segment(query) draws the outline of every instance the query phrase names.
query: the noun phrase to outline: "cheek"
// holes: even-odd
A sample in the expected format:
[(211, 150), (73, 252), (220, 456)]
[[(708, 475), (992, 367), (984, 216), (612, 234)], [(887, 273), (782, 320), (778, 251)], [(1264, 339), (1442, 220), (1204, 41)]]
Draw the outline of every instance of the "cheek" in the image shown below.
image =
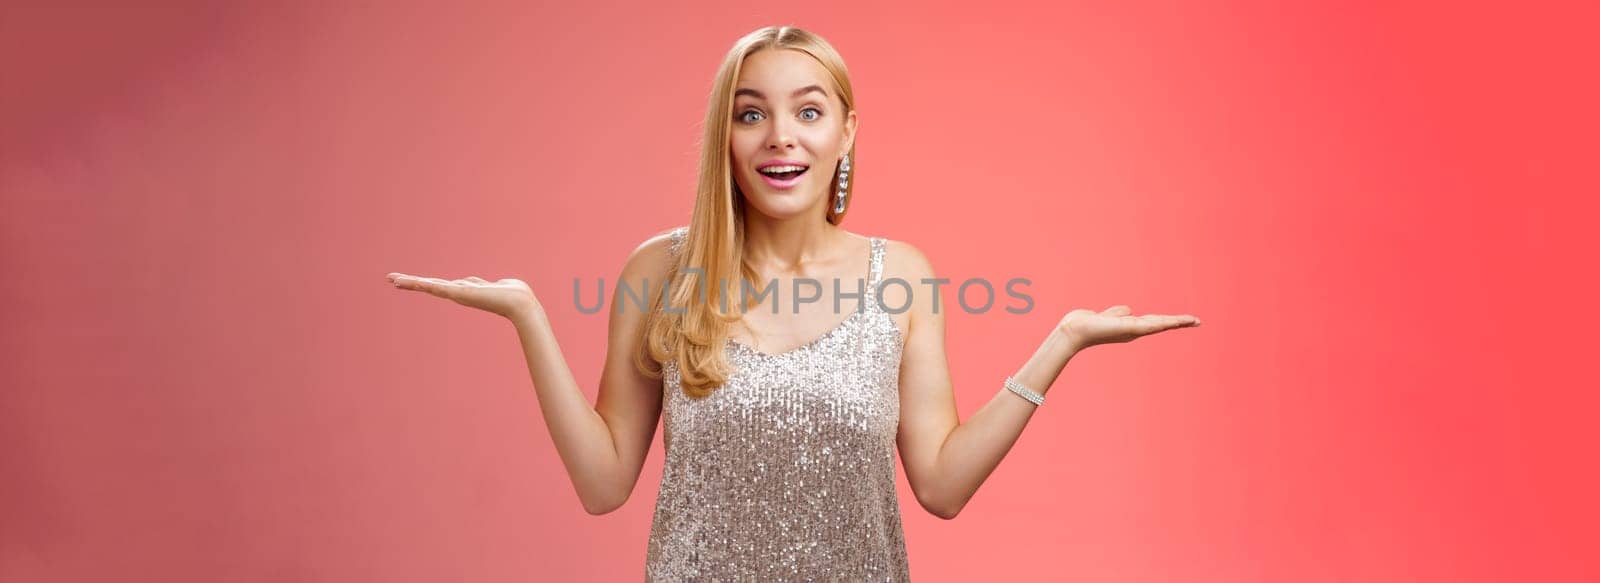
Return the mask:
[(841, 147), (843, 139), (842, 128), (834, 127), (820, 127), (812, 132), (808, 132), (805, 142), (807, 147), (818, 156), (823, 156), (833, 153)]
[(729, 138), (729, 146), (731, 158), (735, 166), (736, 171), (748, 166), (748, 162), (752, 159), (759, 149), (759, 143), (757, 139), (752, 137), (746, 132), (740, 132), (734, 131)]

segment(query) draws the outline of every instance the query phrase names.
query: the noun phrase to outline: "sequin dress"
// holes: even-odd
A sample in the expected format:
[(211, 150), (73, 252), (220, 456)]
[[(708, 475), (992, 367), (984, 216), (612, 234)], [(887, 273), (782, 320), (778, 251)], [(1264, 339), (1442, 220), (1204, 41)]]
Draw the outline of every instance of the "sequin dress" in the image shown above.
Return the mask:
[[(666, 459), (648, 545), (646, 580), (659, 581), (908, 581), (909, 573), (896, 488), (894, 448), (899, 416), (898, 374), (902, 348), (900, 331), (873, 293), (881, 279), (885, 240), (873, 237), (865, 300), (842, 323), (809, 343), (783, 353), (769, 354), (730, 340), (725, 348), (735, 371), (721, 388), (698, 400), (683, 393), (675, 361), (663, 364), (663, 412)], [(672, 253), (679, 253), (686, 233), (682, 227), (672, 232)], [(846, 279), (839, 286), (847, 292), (858, 288)]]

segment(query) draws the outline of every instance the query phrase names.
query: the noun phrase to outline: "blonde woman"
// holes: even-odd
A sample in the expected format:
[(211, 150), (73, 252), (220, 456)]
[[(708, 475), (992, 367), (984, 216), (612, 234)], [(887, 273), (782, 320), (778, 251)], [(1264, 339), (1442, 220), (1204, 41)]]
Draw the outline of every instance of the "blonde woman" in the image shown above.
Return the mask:
[[(958, 418), (945, 351), (945, 308), (922, 282), (936, 277), (926, 257), (910, 244), (851, 233), (840, 226), (858, 196), (851, 188), (858, 116), (842, 57), (823, 39), (796, 27), (767, 27), (738, 39), (717, 74), (705, 121), (698, 190), (690, 225), (645, 240), (626, 260), (613, 298), (607, 352), (596, 405), (590, 406), (569, 370), (539, 301), (522, 280), (445, 279), (389, 274), (398, 288), (420, 291), (507, 317), (515, 325), (551, 436), (584, 508), (595, 515), (617, 509), (633, 491), (659, 419), (664, 416), (666, 460), (648, 546), (647, 579), (741, 579), (907, 580), (909, 576), (894, 474), (895, 445), (919, 505), (940, 518), (954, 518), (1007, 453), (1067, 362), (1080, 350), (1201, 323), (1191, 315), (1132, 315), (1127, 306), (1071, 311), (1045, 331), (1045, 341), (1007, 380), (996, 379), (996, 397), (963, 423)], [(628, 297), (651, 297), (647, 306)]]

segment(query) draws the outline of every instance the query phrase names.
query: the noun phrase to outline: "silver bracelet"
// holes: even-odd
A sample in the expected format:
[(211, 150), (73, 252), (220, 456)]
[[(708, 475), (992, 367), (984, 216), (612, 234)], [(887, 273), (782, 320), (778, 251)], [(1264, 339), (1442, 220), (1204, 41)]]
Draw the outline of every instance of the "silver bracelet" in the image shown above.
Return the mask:
[(1018, 395), (1032, 403), (1036, 406), (1044, 404), (1044, 396), (1023, 386), (1012, 377), (1008, 376), (1005, 381), (1005, 387), (1012, 392)]

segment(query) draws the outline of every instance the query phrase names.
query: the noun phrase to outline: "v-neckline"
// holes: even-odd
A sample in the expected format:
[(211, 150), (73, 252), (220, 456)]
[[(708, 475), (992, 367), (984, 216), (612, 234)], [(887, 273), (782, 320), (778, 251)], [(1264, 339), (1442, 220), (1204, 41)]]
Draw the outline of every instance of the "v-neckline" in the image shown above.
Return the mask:
[(780, 352), (768, 353), (746, 344), (735, 340), (729, 337), (727, 343), (738, 347), (763, 358), (779, 358), (808, 349), (830, 338), (845, 327), (857, 317), (867, 313), (863, 308), (854, 311), (840, 322), (816, 338), (797, 346)]
[[(867, 306), (861, 305), (848, 316), (832, 327), (815, 338), (797, 346), (780, 352), (770, 353), (762, 351), (754, 347), (735, 340), (731, 336), (725, 341), (731, 345), (735, 345), (747, 352), (763, 358), (780, 358), (809, 349), (832, 337), (859, 316), (868, 312)], [(868, 245), (868, 271), (867, 280), (869, 288), (874, 282), (873, 259), (877, 254), (877, 248), (880, 244), (875, 237), (866, 237)], [(862, 298), (860, 302), (867, 302), (867, 298)], [(881, 276), (881, 270), (877, 275)]]

